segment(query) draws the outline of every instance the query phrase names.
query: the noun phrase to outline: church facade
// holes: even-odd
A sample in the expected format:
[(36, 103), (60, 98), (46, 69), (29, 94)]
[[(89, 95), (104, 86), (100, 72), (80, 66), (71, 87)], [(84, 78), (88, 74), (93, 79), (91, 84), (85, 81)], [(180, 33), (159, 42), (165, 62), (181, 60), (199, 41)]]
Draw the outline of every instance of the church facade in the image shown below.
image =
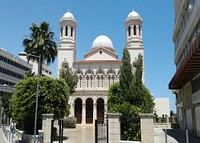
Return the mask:
[[(72, 68), (77, 75), (78, 79), (77, 87), (74, 94), (69, 97), (70, 111), (70, 116), (73, 116), (77, 118), (77, 123), (82, 124), (93, 124), (96, 118), (97, 119), (103, 122), (107, 111), (107, 107), (108, 91), (110, 86), (114, 83), (119, 81), (119, 77), (120, 67), (122, 61), (118, 59), (117, 53), (115, 53), (115, 49), (112, 42), (108, 36), (102, 35), (98, 36), (93, 42), (91, 47), (88, 53), (84, 55), (84, 60), (76, 60), (76, 30), (77, 22), (72, 13), (70, 12), (66, 12), (59, 21), (60, 25), (60, 36), (58, 50), (58, 54), (57, 77), (59, 77), (60, 69), (65, 69), (68, 65)], [(141, 17), (136, 11), (131, 11), (133, 12), (129, 13), (125, 21), (126, 42), (125, 45), (128, 50), (130, 54), (131, 59), (131, 63), (134, 67), (135, 60), (136, 62), (139, 53), (144, 57), (144, 49), (142, 37), (142, 23), (143, 21)]]

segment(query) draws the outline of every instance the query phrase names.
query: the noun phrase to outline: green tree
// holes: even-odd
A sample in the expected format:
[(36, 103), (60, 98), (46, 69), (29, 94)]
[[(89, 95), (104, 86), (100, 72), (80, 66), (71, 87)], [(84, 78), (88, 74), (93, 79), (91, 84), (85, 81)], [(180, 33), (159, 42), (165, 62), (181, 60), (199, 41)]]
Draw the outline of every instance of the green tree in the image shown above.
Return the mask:
[[(46, 22), (42, 22), (39, 27), (33, 23), (31, 28), (30, 26), (30, 33), (29, 38), (25, 38), (23, 41), (23, 46), (25, 47), (24, 52), (26, 52), (28, 54), (35, 55), (39, 57), (40, 57), (40, 76), (42, 72), (42, 63), (46, 62), (48, 66), (52, 61), (53, 63), (57, 55), (57, 48), (56, 44), (53, 40), (54, 32), (50, 31), (50, 28), (48, 23)], [(39, 62), (39, 58), (33, 56), (29, 56), (27, 60), (31, 60)]]
[(111, 108), (113, 112), (113, 109), (112, 109), (114, 105), (119, 105), (125, 102), (126, 101), (124, 97), (122, 96), (121, 92), (120, 83), (118, 82), (113, 84), (112, 84), (110, 88), (109, 87), (108, 98), (109, 96), (108, 101), (108, 110), (111, 110)]
[[(68, 103), (69, 95), (69, 89), (67, 85), (64, 80), (60, 79), (54, 79), (47, 77), (41, 77), (40, 80), (40, 84), (38, 98), (38, 119), (40, 122), (42, 118), (42, 114), (51, 113), (53, 113), (55, 119), (60, 119), (64, 117), (69, 115), (69, 107)], [(13, 119), (19, 122), (29, 120), (34, 121), (35, 113), (36, 94), (37, 78), (38, 77), (30, 77), (22, 80), (15, 86), (16, 89), (12, 97), (12, 105), (13, 109), (12, 114)]]
[(66, 67), (66, 69), (62, 69), (60, 72), (60, 78), (64, 79), (68, 86), (69, 87), (70, 95), (75, 92), (76, 86), (77, 88), (78, 77), (74, 71), (73, 73), (73, 71), (69, 66), (68, 64)]
[(138, 107), (133, 105), (128, 102), (125, 102), (121, 104), (116, 104), (111, 107), (109, 111), (112, 112), (122, 113), (121, 122), (121, 136), (122, 140), (139, 140), (141, 135), (140, 134), (140, 117), (139, 115), (141, 111), (142, 110)]
[(140, 55), (138, 55), (138, 59), (133, 70), (130, 62), (130, 56), (128, 51), (125, 47), (123, 54), (122, 63), (122, 65), (120, 69), (119, 83), (117, 83), (110, 87), (109, 91), (108, 104), (108, 108), (110, 112), (118, 112), (122, 113), (122, 119), (121, 117), (122, 127), (121, 131), (122, 135), (121, 134), (122, 138), (126, 138), (128, 140), (140, 140), (140, 120), (139, 113), (152, 113), (153, 111), (154, 104), (153, 102), (153, 98), (148, 89), (144, 86), (142, 81), (143, 73), (143, 57)]
[(35, 76), (35, 73), (30, 70), (26, 72), (24, 76), (24, 78), (32, 77)]
[(132, 94), (130, 92), (130, 90), (129, 90), (132, 83), (133, 79), (132, 67), (130, 61), (130, 55), (126, 47), (123, 51), (122, 64), (120, 68), (120, 72), (119, 79), (121, 91), (123, 93), (121, 93), (127, 101), (132, 98)]

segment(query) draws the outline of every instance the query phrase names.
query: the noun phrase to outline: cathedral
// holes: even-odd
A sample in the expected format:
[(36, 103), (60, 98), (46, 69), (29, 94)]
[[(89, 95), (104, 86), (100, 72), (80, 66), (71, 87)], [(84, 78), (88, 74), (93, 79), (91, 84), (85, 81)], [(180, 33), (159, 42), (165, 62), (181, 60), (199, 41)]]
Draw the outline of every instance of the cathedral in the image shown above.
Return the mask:
[[(107, 107), (108, 91), (110, 86), (114, 83), (119, 81), (120, 66), (122, 63), (122, 61), (118, 59), (118, 54), (114, 52), (116, 51), (110, 38), (105, 35), (101, 35), (96, 38), (91, 45), (91, 49), (87, 48), (89, 52), (84, 55), (84, 59), (80, 60), (76, 60), (76, 34), (76, 30), (77, 22), (75, 18), (71, 12), (66, 12), (61, 18), (59, 22), (60, 24), (60, 36), (58, 50), (58, 54), (57, 77), (59, 77), (60, 69), (64, 69), (68, 66), (71, 67), (78, 76), (78, 80), (77, 87), (75, 91), (69, 98), (70, 112), (70, 116), (73, 116), (77, 118), (77, 124), (93, 124), (96, 118), (97, 119), (103, 122), (105, 118), (105, 114), (107, 113)], [(131, 63), (133, 66), (136, 61), (139, 53), (144, 57), (144, 49), (142, 37), (142, 25), (143, 21), (140, 15), (135, 11), (131, 11), (128, 15), (125, 21), (126, 42), (125, 46), (128, 50), (130, 54), (131, 59)]]

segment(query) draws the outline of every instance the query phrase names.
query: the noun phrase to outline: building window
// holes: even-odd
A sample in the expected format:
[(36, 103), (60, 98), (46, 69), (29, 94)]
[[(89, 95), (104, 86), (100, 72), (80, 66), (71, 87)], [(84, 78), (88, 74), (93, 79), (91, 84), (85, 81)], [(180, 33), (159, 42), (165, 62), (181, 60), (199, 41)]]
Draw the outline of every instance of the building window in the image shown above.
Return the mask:
[(86, 83), (87, 85), (85, 86), (89, 87), (89, 76), (87, 76), (86, 79)]
[(131, 27), (129, 25), (128, 30), (128, 36), (131, 36)]
[(80, 87), (79, 85), (80, 89), (82, 86), (82, 77), (80, 75), (79, 79), (79, 83)]
[(109, 88), (111, 84), (111, 78), (109, 74), (108, 76)]
[(65, 36), (68, 36), (68, 26), (66, 26), (65, 29)]
[(139, 36), (141, 36), (141, 26), (139, 26)]
[(134, 35), (136, 35), (136, 25), (134, 25)]
[(114, 75), (112, 75), (112, 84), (114, 84)]
[(100, 81), (100, 77), (98, 75), (97, 77), (97, 85), (99, 88)]
[(102, 82), (101, 86), (103, 87), (103, 76), (101, 76), (101, 80)]
[(91, 84), (91, 88), (93, 85), (92, 86), (93, 81), (93, 77), (91, 76), (90, 76)]
[(71, 26), (71, 37), (73, 37), (73, 28)]
[(60, 30), (61, 34), (61, 38), (63, 35), (63, 30), (62, 26)]
[(98, 53), (102, 54), (102, 51), (101, 51)]

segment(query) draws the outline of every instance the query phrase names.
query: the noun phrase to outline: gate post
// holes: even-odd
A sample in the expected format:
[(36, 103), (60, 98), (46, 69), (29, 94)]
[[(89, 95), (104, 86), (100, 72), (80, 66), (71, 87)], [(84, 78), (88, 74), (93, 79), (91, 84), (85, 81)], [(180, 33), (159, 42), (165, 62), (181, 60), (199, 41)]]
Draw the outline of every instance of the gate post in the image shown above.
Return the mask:
[(140, 114), (140, 118), (141, 134), (141, 143), (154, 143), (154, 129), (153, 118), (153, 114), (149, 113), (142, 113)]
[(121, 113), (107, 113), (108, 125), (108, 133), (109, 131), (108, 135), (109, 139), (108, 138), (109, 143), (119, 143), (120, 141), (121, 132), (120, 123), (120, 121), (121, 123), (120, 118), (122, 115)]
[(44, 141), (42, 142), (46, 143), (50, 143), (51, 141), (51, 122), (53, 119), (54, 114), (42, 114), (43, 118), (42, 123), (42, 128), (44, 135), (44, 139), (43, 137)]

